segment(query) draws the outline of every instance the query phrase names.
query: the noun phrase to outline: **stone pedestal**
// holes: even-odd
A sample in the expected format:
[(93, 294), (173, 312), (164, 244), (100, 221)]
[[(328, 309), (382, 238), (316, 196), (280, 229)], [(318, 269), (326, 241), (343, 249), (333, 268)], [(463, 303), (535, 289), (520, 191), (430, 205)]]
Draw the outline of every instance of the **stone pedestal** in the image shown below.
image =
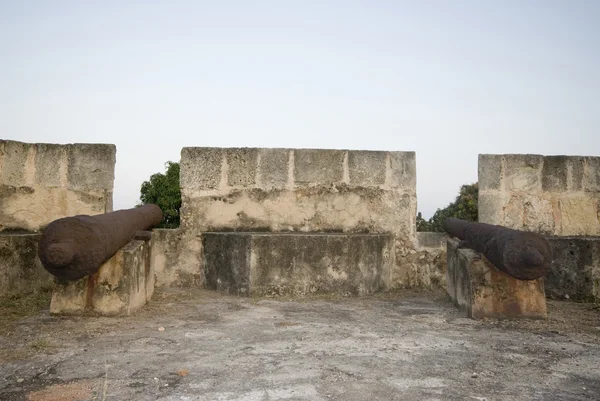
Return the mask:
[(51, 314), (63, 314), (72, 315), (91, 314), (111, 316), (129, 315), (142, 307), (151, 299), (154, 289), (154, 274), (151, 268), (149, 257), (150, 256), (149, 241), (133, 240), (117, 252), (113, 257), (103, 264), (97, 272), (80, 280), (69, 282), (60, 282), (56, 280), (51, 302), (50, 310)]
[(447, 291), (453, 301), (460, 309), (465, 311), (468, 317), (476, 319), (487, 318), (530, 318), (545, 319), (547, 314), (544, 284), (543, 279), (527, 281), (519, 280), (499, 270), (494, 266), (482, 255), (470, 249), (458, 248), (459, 241), (455, 239), (449, 239), (447, 243), (447, 271), (446, 275)]

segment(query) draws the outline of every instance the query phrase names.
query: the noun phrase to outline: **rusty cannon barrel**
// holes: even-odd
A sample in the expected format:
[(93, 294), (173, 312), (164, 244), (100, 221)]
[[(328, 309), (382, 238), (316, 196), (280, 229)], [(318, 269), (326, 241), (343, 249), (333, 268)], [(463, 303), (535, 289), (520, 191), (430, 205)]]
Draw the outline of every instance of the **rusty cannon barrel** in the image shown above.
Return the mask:
[(470, 248), (484, 255), (494, 266), (515, 278), (522, 280), (534, 280), (546, 275), (552, 262), (552, 250), (548, 241), (542, 236), (536, 233), (517, 230), (495, 225), (467, 221), (455, 218), (447, 218), (443, 223), (444, 230), (451, 235), (461, 240), (460, 247)]
[(94, 216), (80, 215), (58, 219), (50, 223), (45, 229), (39, 244), (39, 257), (45, 269), (58, 278), (70, 280), (77, 280), (95, 272), (121, 248), (134, 238), (136, 232), (149, 229), (159, 224), (163, 216), (161, 209), (157, 205), (149, 204), (137, 208), (121, 210)]

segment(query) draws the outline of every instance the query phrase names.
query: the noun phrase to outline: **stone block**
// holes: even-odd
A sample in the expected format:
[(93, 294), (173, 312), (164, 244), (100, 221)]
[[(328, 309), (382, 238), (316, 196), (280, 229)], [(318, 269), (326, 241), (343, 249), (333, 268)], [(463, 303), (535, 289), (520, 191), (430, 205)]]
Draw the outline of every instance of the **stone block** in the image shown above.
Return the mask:
[(417, 232), (416, 234), (418, 246), (420, 248), (445, 248), (447, 240), (449, 239), (449, 235), (443, 232)]
[(468, 317), (476, 319), (489, 318), (509, 319), (523, 318), (546, 319), (547, 313), (544, 285), (544, 280), (540, 279), (528, 281), (518, 280), (499, 270), (494, 266), (482, 255), (470, 249), (462, 249), (458, 247), (459, 241), (451, 238), (447, 243), (447, 256), (446, 289), (454, 304), (460, 309), (464, 311)]
[(529, 196), (524, 195), (522, 199), (523, 215), (523, 223), (521, 228), (522, 230), (535, 232), (544, 235), (553, 235), (556, 229), (555, 218), (555, 212), (553, 202), (549, 199), (535, 195)]
[(343, 169), (345, 151), (339, 150), (315, 149), (296, 149), (294, 155), (294, 169), (295, 183), (300, 184), (329, 185), (333, 183), (341, 183), (343, 180)]
[(149, 243), (145, 241), (133, 240), (121, 249), (110, 259), (102, 265), (98, 271), (91, 275), (76, 281), (62, 282), (56, 281), (52, 296), (50, 310), (51, 314), (72, 315), (91, 314), (95, 315), (114, 316), (130, 315), (141, 308), (151, 299), (154, 289), (154, 273), (151, 269)]
[(480, 191), (478, 197), (478, 222), (492, 224), (500, 225), (504, 224), (504, 216), (503, 212), (505, 204), (504, 198), (501, 191)]
[(600, 237), (547, 237), (553, 251), (553, 260), (550, 271), (545, 280), (545, 289), (548, 297), (564, 299), (567, 295), (571, 300), (583, 301), (600, 300)]
[(51, 287), (53, 282), (53, 276), (44, 269), (38, 257), (38, 245), (41, 235), (36, 234), (0, 233), (0, 297), (25, 294)]
[(221, 183), (221, 173), (223, 162), (223, 149), (219, 148), (188, 148), (184, 147), (181, 152), (180, 169), (180, 184), (182, 193), (189, 189), (198, 189), (202, 190), (219, 188)]
[(378, 151), (349, 151), (348, 154), (349, 181), (350, 185), (367, 187), (374, 186), (381, 186), (385, 184), (386, 176), (386, 165), (387, 153)]
[(536, 193), (542, 190), (541, 177), (541, 171), (543, 164), (543, 156), (539, 155), (525, 154), (513, 154), (509, 155), (504, 155), (505, 166), (504, 171), (505, 176), (504, 179), (506, 189), (510, 191), (515, 191), (532, 193)]
[(503, 207), (503, 223), (501, 224), (509, 228), (516, 229), (522, 229), (524, 220), (525, 209), (524, 204), (525, 202), (524, 197), (524, 193), (520, 192), (513, 192), (508, 199), (506, 203)]
[(68, 188), (76, 190), (89, 190), (87, 189), (113, 191), (115, 172), (114, 172), (116, 160), (116, 149), (115, 145), (103, 144), (74, 144), (68, 146)]
[(286, 149), (260, 149), (259, 183), (259, 187), (267, 189), (274, 188), (285, 188), (288, 183), (289, 174), (290, 150)]
[(251, 290), (250, 285), (250, 271), (252, 244), (252, 238), (251, 234), (222, 233), (205, 233), (203, 236), (203, 249), (205, 284), (207, 288), (228, 293), (242, 295), (249, 295)]
[(225, 232), (221, 233), (204, 233), (203, 238), (204, 260), (207, 288), (239, 295), (271, 295), (319, 293), (366, 294), (388, 289), (391, 284), (391, 273), (393, 262), (393, 236), (385, 234), (299, 233), (276, 233)]
[(560, 234), (564, 236), (595, 236), (600, 235), (600, 223), (598, 213), (598, 199), (587, 196), (578, 196), (576, 197), (566, 197), (559, 200), (559, 204), (561, 227)]
[(4, 140), (0, 140), (0, 184), (9, 186), (18, 187), (31, 184), (26, 182), (28, 162), (27, 162), (29, 153), (31, 150), (31, 145), (29, 144), (16, 141)]
[(568, 158), (569, 179), (568, 177), (569, 183), (568, 183), (570, 191), (580, 191), (583, 189), (584, 167), (584, 158), (577, 156), (572, 156)]
[(478, 157), (478, 185), (480, 191), (495, 190), (501, 190), (502, 166), (502, 155), (480, 154)]
[(542, 187), (543, 191), (554, 192), (563, 192), (568, 190), (568, 173), (569, 157), (565, 156), (546, 156), (543, 161), (542, 176)]
[(584, 157), (583, 186), (584, 191), (589, 192), (600, 192), (600, 157)]
[(391, 180), (391, 184), (392, 188), (400, 188), (412, 193), (416, 192), (416, 152), (389, 152), (390, 156)]
[(226, 151), (226, 159), (228, 167), (227, 174), (227, 181), (229, 186), (236, 187), (247, 187), (252, 186), (256, 183), (256, 179), (258, 163), (258, 158), (259, 150), (254, 148), (228, 148)]
[[(68, 152), (67, 151), (68, 146), (52, 144), (37, 144), (35, 158), (35, 180), (38, 185), (49, 188), (63, 187), (66, 181)], [(110, 188), (112, 191), (112, 183)]]

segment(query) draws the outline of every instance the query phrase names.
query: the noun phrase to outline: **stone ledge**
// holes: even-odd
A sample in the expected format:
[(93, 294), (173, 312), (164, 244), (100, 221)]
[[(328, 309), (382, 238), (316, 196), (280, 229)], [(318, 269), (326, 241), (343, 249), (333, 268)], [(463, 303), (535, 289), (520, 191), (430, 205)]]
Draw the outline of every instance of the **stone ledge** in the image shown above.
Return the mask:
[(97, 272), (80, 280), (63, 283), (56, 280), (50, 307), (50, 314), (73, 315), (88, 314), (110, 316), (130, 315), (141, 308), (151, 299), (154, 289), (154, 273), (149, 262), (150, 251), (148, 241), (133, 240), (117, 252), (113, 257), (103, 264)]
[(489, 318), (530, 318), (545, 319), (547, 314), (544, 285), (543, 279), (528, 281), (518, 280), (499, 270), (494, 266), (482, 255), (470, 249), (458, 248), (459, 241), (455, 239), (449, 239), (447, 243), (447, 266), (446, 279), (447, 291), (455, 305), (466, 313), (468, 317), (476, 319)]
[(391, 284), (391, 276), (394, 254), (394, 236), (387, 234), (300, 233), (217, 232), (211, 232), (202, 234), (204, 257), (204, 265), (207, 288), (244, 296), (253, 295), (272, 295), (318, 293), (335, 293), (361, 295), (388, 289)]

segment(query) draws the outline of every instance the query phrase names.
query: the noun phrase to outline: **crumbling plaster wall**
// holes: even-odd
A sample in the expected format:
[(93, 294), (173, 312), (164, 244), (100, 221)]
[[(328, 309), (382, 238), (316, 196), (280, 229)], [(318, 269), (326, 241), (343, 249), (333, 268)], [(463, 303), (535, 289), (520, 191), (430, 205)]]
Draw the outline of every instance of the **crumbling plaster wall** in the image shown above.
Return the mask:
[(530, 154), (519, 155), (515, 154), (498, 155), (482, 154), (479, 158), (478, 172), (479, 192), (479, 221), (523, 230), (532, 231), (551, 236), (600, 236), (600, 157), (564, 156), (546, 156)]
[(112, 197), (116, 156), (116, 149), (115, 145), (99, 144), (72, 144), (68, 145), (46, 144), (34, 144), (5, 140), (0, 140), (0, 231), (13, 231), (18, 230), (35, 232), (40, 230), (55, 219), (80, 214), (100, 214), (112, 211)]
[(416, 205), (416, 161), (414, 152), (365, 151), (312, 149), (222, 148), (182, 148), (180, 178), (182, 198), (181, 226), (177, 233), (159, 233), (154, 238), (179, 236), (180, 259), (182, 254), (186, 255), (186, 266), (201, 275), (202, 270), (200, 254), (202, 233), (213, 231), (242, 231), (357, 232), (390, 233), (395, 235), (395, 264), (393, 279), (395, 287), (418, 285), (424, 281), (415, 270), (415, 266), (407, 262), (411, 251), (418, 247), (415, 230)]

